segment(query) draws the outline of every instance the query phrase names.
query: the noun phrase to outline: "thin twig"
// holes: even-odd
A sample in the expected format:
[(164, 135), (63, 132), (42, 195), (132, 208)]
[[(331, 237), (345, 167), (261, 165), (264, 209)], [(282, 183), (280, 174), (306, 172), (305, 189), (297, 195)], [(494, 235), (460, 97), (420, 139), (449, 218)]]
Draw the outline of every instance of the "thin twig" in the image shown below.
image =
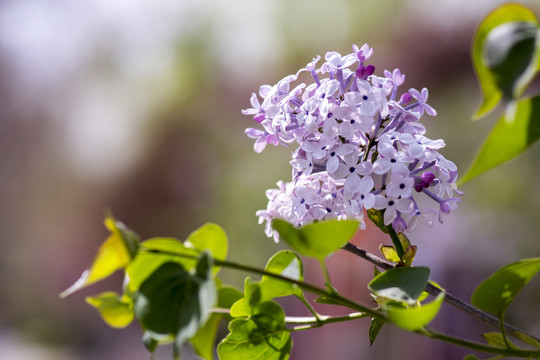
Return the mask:
[[(427, 283), (425, 291), (432, 296), (436, 296), (442, 292), (445, 293), (444, 303), (445, 302), (464, 312), (489, 326), (498, 330), (500, 329), (500, 321), (495, 317), (475, 307), (445, 291), (438, 288), (430, 283)], [(345, 250), (364, 259), (382, 269), (387, 270), (397, 267), (394, 264), (388, 261), (366, 251), (348, 242), (343, 248)], [(512, 336), (517, 339), (521, 339), (519, 334), (524, 334), (540, 342), (540, 339), (531, 335), (526, 332), (504, 322), (504, 328), (507, 334)]]

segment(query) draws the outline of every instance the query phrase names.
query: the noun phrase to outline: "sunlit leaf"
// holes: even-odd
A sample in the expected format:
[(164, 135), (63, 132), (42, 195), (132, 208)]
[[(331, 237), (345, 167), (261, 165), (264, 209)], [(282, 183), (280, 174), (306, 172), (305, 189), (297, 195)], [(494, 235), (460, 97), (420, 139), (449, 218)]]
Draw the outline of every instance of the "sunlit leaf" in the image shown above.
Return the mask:
[(462, 360), (479, 360), (478, 357), (477, 357), (474, 355), (468, 355)]
[(472, 58), (474, 66), (482, 91), (484, 99), (474, 116), (475, 119), (483, 117), (495, 107), (500, 101), (502, 97), (502, 92), (499, 88), (492, 72), (486, 63), (484, 56), (484, 52), (486, 40), (491, 30), (500, 25), (514, 21), (530, 22), (534, 24), (537, 22), (534, 14), (530, 9), (516, 3), (506, 3), (497, 8), (485, 17), (478, 27), (473, 41), (472, 54)]
[(401, 244), (403, 249), (406, 249), (410, 247), (411, 246), (411, 242), (410, 241), (406, 235), (402, 233), (398, 233), (398, 238)]
[(472, 296), (471, 301), (473, 305), (483, 310), (496, 315), (500, 318), (502, 318), (508, 306), (525, 285), (540, 271), (540, 258), (535, 258), (517, 261), (498, 270), (492, 275), (477, 287)]
[(246, 277), (244, 284), (244, 296), (236, 301), (231, 307), (230, 313), (232, 317), (243, 317), (250, 316), (254, 307), (262, 301), (262, 294), (260, 285), (256, 282), (252, 282), (250, 277)]
[(400, 302), (404, 302), (408, 304), (415, 304), (425, 288), (429, 278), (430, 272), (429, 268), (425, 267), (398, 267), (384, 272), (377, 276), (368, 284), (368, 288), (377, 296)]
[(401, 260), (398, 255), (394, 247), (392, 246), (386, 245), (382, 245), (382, 244), (379, 246), (379, 250), (383, 256), (386, 260), (395, 263), (399, 263)]
[(488, 332), (490, 333), (486, 333), (482, 334), (482, 335), (487, 342), (489, 344), (494, 346), (506, 348), (506, 344), (503, 337), (501, 333), (495, 332)]
[(122, 223), (116, 221), (109, 217), (105, 219), (105, 224), (111, 234), (101, 246), (98, 251), (97, 255), (89, 269), (85, 270), (78, 280), (70, 287), (59, 295), (65, 297), (87, 286), (97, 282), (109, 276), (116, 271), (123, 268), (130, 263), (137, 251), (138, 243), (138, 239), (136, 235), (125, 227)]
[(221, 360), (241, 360), (246, 359), (269, 360), (285, 360), (289, 358), (292, 345), (292, 339), (285, 325), (285, 314), (279, 305), (272, 301), (266, 301), (256, 306), (252, 316), (248, 319), (237, 319), (232, 321), (229, 325), (229, 335), (218, 345), (218, 355)]
[[(265, 268), (266, 272), (272, 273), (296, 280), (301, 281), (303, 280), (303, 275), (302, 260), (293, 252), (286, 249), (275, 254), (268, 262)], [(264, 275), (260, 283), (263, 299), (268, 300), (277, 297), (292, 295), (296, 295), (300, 296), (302, 292), (297, 286), (289, 282), (277, 279), (268, 275)]]
[(403, 263), (407, 266), (411, 266), (411, 265), (414, 260), (417, 251), (417, 247), (416, 245), (412, 245), (408, 247), (407, 247), (403, 256)]
[(106, 292), (98, 295), (85, 297), (86, 302), (98, 310), (104, 321), (110, 326), (116, 328), (123, 328), (129, 325), (134, 318), (133, 307), (131, 300), (127, 298), (123, 298), (118, 294), (114, 292)]
[(333, 220), (324, 221), (307, 225), (300, 228), (297, 228), (285, 221), (277, 219), (273, 221), (272, 225), (279, 234), (281, 239), (288, 243), (295, 251), (303, 255), (313, 257), (322, 260), (345, 245), (351, 239), (358, 229), (359, 225), (358, 221), (346, 220), (339, 221)]
[(243, 297), (242, 292), (235, 288), (227, 286), (223, 286), (218, 291), (218, 307), (223, 308), (230, 309), (233, 304), (238, 300)]
[[(212, 223), (207, 223), (202, 226), (190, 234), (184, 244), (188, 248), (194, 248), (200, 251), (209, 251), (214, 259), (221, 260), (226, 260), (228, 249), (228, 241), (226, 233), (219, 225)], [(219, 271), (219, 267), (215, 266), (213, 270), (214, 275)]]
[(389, 306), (385, 309), (390, 320), (397, 326), (403, 329), (411, 331), (418, 330), (430, 323), (436, 316), (443, 302), (445, 293), (441, 292), (432, 302), (416, 307), (412, 307), (406, 308), (394, 306)]
[(525, 99), (511, 105), (507, 112), (501, 117), (483, 145), (472, 166), (463, 177), (460, 182), (463, 183), (492, 168), (516, 157), (540, 138), (540, 96), (535, 97)]

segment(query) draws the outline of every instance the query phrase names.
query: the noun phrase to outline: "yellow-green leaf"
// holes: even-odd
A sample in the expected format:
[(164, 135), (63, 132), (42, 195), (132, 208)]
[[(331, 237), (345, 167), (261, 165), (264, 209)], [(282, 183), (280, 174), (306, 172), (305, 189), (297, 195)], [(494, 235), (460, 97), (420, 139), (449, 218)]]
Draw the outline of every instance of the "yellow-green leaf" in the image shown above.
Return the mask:
[(435, 299), (435, 300), (427, 304), (416, 307), (412, 307), (406, 308), (394, 306), (388, 306), (386, 309), (388, 317), (394, 324), (403, 329), (411, 331), (415, 331), (420, 329), (425, 326), (435, 318), (443, 302), (445, 293), (441, 292)]
[(380, 244), (379, 249), (384, 258), (389, 261), (395, 263), (399, 263), (401, 260), (398, 255), (394, 247), (392, 246), (384, 245)]
[(120, 222), (117, 222), (109, 217), (105, 219), (105, 226), (110, 230), (111, 234), (101, 246), (98, 251), (97, 255), (89, 269), (85, 270), (77, 281), (69, 288), (60, 294), (60, 297), (65, 297), (89, 285), (99, 281), (109, 276), (116, 271), (125, 267), (129, 264), (136, 254), (138, 245), (138, 238)]
[[(194, 248), (201, 252), (204, 251), (209, 251), (214, 259), (221, 260), (226, 260), (228, 249), (228, 241), (226, 233), (219, 225), (212, 223), (207, 223), (192, 232), (186, 240), (184, 244), (185, 248)], [(215, 275), (219, 271), (219, 267), (214, 266), (212, 270)]]
[(86, 297), (86, 302), (98, 310), (104, 321), (110, 326), (116, 328), (123, 328), (129, 325), (134, 320), (133, 305), (132, 300), (126, 297), (122, 298), (116, 292), (105, 292), (98, 295)]

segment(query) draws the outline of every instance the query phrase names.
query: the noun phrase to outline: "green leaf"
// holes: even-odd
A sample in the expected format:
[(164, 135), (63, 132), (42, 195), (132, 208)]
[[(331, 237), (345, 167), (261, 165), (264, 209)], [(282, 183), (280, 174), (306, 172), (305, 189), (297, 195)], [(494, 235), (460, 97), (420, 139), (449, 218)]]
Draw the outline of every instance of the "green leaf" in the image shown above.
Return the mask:
[[(184, 269), (188, 270), (195, 267), (197, 260), (192, 258), (183, 257), (174, 254), (184, 254), (193, 256), (197, 256), (204, 251), (209, 251), (214, 259), (223, 260), (227, 257), (228, 241), (225, 233), (217, 224), (207, 223), (190, 234), (188, 238), (184, 243), (174, 238), (156, 238), (148, 239), (140, 244), (146, 251), (141, 251), (127, 269), (128, 275), (130, 280), (129, 287), (130, 291), (136, 291), (140, 285), (153, 271), (166, 262), (176, 262), (182, 265)], [(219, 267), (214, 266), (212, 270), (214, 276), (219, 271)]]
[(484, 54), (486, 64), (493, 74), (496, 83), (506, 99), (514, 99), (521, 95), (516, 89), (517, 82), (526, 84), (533, 78), (526, 82), (521, 79), (530, 65), (535, 55), (535, 50), (536, 36), (538, 31), (537, 24), (532, 22), (512, 21), (498, 26), (491, 30), (486, 39)]
[(486, 40), (490, 31), (499, 26), (506, 23), (515, 21), (530, 22), (536, 24), (536, 19), (534, 13), (527, 8), (516, 3), (506, 3), (497, 8), (485, 17), (478, 27), (473, 41), (472, 52), (472, 58), (474, 66), (482, 91), (484, 98), (482, 103), (473, 116), (474, 119), (478, 119), (484, 116), (492, 110), (500, 101), (502, 97), (502, 93), (498, 86), (495, 78), (485, 61), (484, 54)]
[(272, 224), (274, 228), (279, 234), (281, 239), (288, 243), (295, 251), (303, 255), (316, 258), (322, 260), (345, 245), (354, 235), (358, 229), (359, 225), (358, 221), (346, 220), (332, 220), (324, 221), (307, 225), (300, 228), (297, 228), (285, 221), (277, 219)]
[(402, 261), (401, 260), (398, 255), (394, 247), (392, 246), (386, 245), (382, 245), (382, 243), (379, 247), (379, 249), (381, 253), (386, 260), (394, 263), (398, 263)]
[(435, 300), (427, 304), (415, 307), (404, 308), (390, 305), (386, 309), (389, 318), (396, 326), (409, 331), (415, 331), (420, 329), (425, 326), (435, 318), (443, 302), (445, 293), (440, 293), (435, 299)]
[[(226, 260), (228, 249), (228, 240), (225, 232), (219, 225), (212, 223), (207, 223), (191, 233), (184, 244), (185, 248), (194, 248), (201, 252), (205, 251), (209, 251), (214, 259), (221, 260)], [(219, 271), (219, 267), (215, 266), (212, 270), (215, 275)]]
[[(268, 262), (265, 268), (266, 272), (272, 273), (290, 278), (294, 280), (303, 281), (303, 273), (302, 262), (298, 255), (291, 251), (287, 250), (283, 250), (275, 254)], [(263, 300), (269, 300), (273, 298), (291, 295), (301, 296), (302, 292), (296, 285), (289, 282), (277, 279), (267, 275), (264, 275), (260, 283)]]
[(430, 269), (426, 267), (398, 267), (384, 272), (376, 277), (368, 284), (368, 288), (377, 296), (400, 302), (404, 302), (411, 305), (416, 303), (418, 298), (422, 293), (428, 281), (430, 273)]
[(511, 104), (508, 110), (499, 120), (484, 144), (471, 167), (463, 177), (460, 182), (461, 184), (494, 167), (516, 157), (520, 154), (540, 138), (540, 95), (532, 98), (527, 98), (516, 103)]
[(369, 334), (370, 346), (373, 345), (374, 342), (377, 336), (385, 322), (380, 318), (372, 318), (371, 323), (369, 330)]
[(479, 360), (478, 357), (477, 357), (474, 355), (468, 355), (462, 360)]
[(160, 334), (150, 331), (144, 331), (142, 340), (145, 347), (150, 353), (154, 353), (155, 349), (160, 345), (169, 344), (174, 341), (174, 334)]
[(482, 335), (487, 342), (488, 344), (499, 347), (506, 348), (506, 344), (503, 337), (501, 333), (495, 332), (488, 332), (490, 333), (486, 333), (482, 334)]
[(129, 325), (132, 321), (134, 317), (133, 310), (133, 304), (129, 298), (123, 298), (118, 294), (114, 292), (105, 292), (98, 295), (86, 297), (86, 302), (98, 310), (104, 321), (110, 326), (116, 328), (123, 328)]
[(279, 305), (272, 301), (267, 301), (255, 306), (252, 317), (248, 319), (237, 319), (232, 321), (229, 325), (230, 334), (218, 345), (218, 355), (221, 360), (248, 360), (252, 359), (263, 360), (285, 360), (289, 358), (292, 345), (292, 339), (285, 325), (285, 314)]
[(382, 232), (387, 233), (388, 233), (388, 226), (384, 224), (384, 218), (383, 211), (380, 210), (370, 209), (367, 212), (368, 217)]
[(182, 343), (194, 336), (200, 327), (204, 324), (210, 313), (211, 308), (215, 305), (216, 299), (215, 281), (211, 276), (211, 259), (205, 251), (201, 256), (196, 268), (189, 272), (176, 262), (168, 262), (162, 265), (149, 276), (141, 285), (135, 297), (134, 306), (135, 315), (145, 330), (159, 334), (175, 334), (175, 347), (178, 351)]
[[(168, 262), (175, 262), (182, 265), (183, 268), (187, 270), (195, 268), (196, 259), (183, 258), (173, 254), (180, 253), (189, 254), (193, 256), (198, 256), (198, 251), (194, 249), (189, 249), (185, 247), (183, 243), (176, 239), (172, 238), (152, 238), (141, 243), (141, 247), (146, 251), (141, 251), (131, 264), (127, 268), (127, 272), (129, 279), (129, 283), (128, 288), (134, 293), (147, 278), (151, 274), (162, 265)], [(155, 253), (159, 251), (164, 253)], [(155, 252), (147, 252), (149, 251), (157, 251)]]
[(403, 249), (406, 249), (410, 247), (411, 246), (411, 242), (410, 241), (406, 235), (402, 233), (398, 233), (398, 238), (401, 244)]
[[(206, 322), (204, 326), (200, 328), (195, 336), (190, 341), (197, 355), (207, 360), (213, 359), (214, 350), (218, 327), (218, 326), (222, 319), (231, 316), (223, 314), (212, 313)], [(218, 302), (217, 306), (220, 308), (229, 308), (238, 300), (243, 297), (242, 293), (236, 289), (231, 287), (223, 287), (218, 290)]]
[(97, 282), (109, 276), (116, 271), (123, 268), (131, 262), (137, 252), (138, 244), (138, 237), (121, 223), (116, 221), (110, 217), (105, 218), (105, 225), (109, 230), (111, 234), (101, 246), (98, 251), (97, 255), (89, 269), (85, 270), (77, 281), (66, 290), (59, 295), (63, 298), (87, 286)]
[(515, 332), (513, 333), (514, 337), (527, 344), (538, 349), (540, 349), (540, 342), (528, 335), (521, 332)]
[(416, 245), (412, 245), (408, 247), (407, 247), (405, 252), (403, 256), (403, 263), (407, 266), (411, 266), (411, 265), (414, 260), (417, 251), (417, 247)]
[(235, 288), (227, 286), (223, 286), (218, 291), (218, 307), (222, 308), (226, 308), (230, 309), (233, 304), (244, 296), (242, 292)]
[(251, 277), (246, 277), (244, 284), (244, 297), (236, 301), (231, 307), (230, 313), (232, 317), (246, 317), (252, 315), (252, 309), (258, 304), (262, 301), (261, 289), (259, 284), (251, 282)]
[(197, 355), (204, 359), (209, 360), (213, 359), (214, 346), (217, 334), (218, 326), (220, 322), (223, 318), (223, 314), (211, 314), (204, 326), (200, 327), (196, 334), (190, 341)]
[(492, 275), (477, 287), (472, 296), (471, 301), (473, 305), (483, 310), (496, 315), (502, 319), (507, 308), (515, 297), (540, 269), (540, 258), (535, 258), (517, 261), (498, 270)]
[(150, 353), (154, 353), (154, 352), (159, 344), (159, 342), (154, 338), (153, 338), (151, 333), (147, 331), (145, 331), (143, 335), (143, 343), (145, 347)]

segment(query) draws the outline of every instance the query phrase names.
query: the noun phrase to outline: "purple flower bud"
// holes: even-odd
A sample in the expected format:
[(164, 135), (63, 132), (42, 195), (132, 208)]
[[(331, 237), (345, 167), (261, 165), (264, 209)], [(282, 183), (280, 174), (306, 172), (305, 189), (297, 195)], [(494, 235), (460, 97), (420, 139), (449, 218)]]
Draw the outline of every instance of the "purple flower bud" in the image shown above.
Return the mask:
[(376, 68), (372, 65), (369, 65), (366, 67), (362, 65), (360, 65), (356, 71), (356, 74), (359, 79), (365, 80), (374, 73), (375, 69)]
[(441, 201), (440, 206), (440, 211), (445, 214), (449, 214), (452, 210), (453, 211), (457, 209), (457, 202), (461, 201), (461, 199), (457, 198), (452, 198)]
[(434, 172), (428, 171), (421, 175), (421, 180), (422, 180), (421, 184), (423, 188), (428, 188), (435, 178)]
[(405, 104), (409, 103), (412, 99), (412, 96), (408, 93), (404, 93), (401, 97), (399, 101), (400, 104)]

